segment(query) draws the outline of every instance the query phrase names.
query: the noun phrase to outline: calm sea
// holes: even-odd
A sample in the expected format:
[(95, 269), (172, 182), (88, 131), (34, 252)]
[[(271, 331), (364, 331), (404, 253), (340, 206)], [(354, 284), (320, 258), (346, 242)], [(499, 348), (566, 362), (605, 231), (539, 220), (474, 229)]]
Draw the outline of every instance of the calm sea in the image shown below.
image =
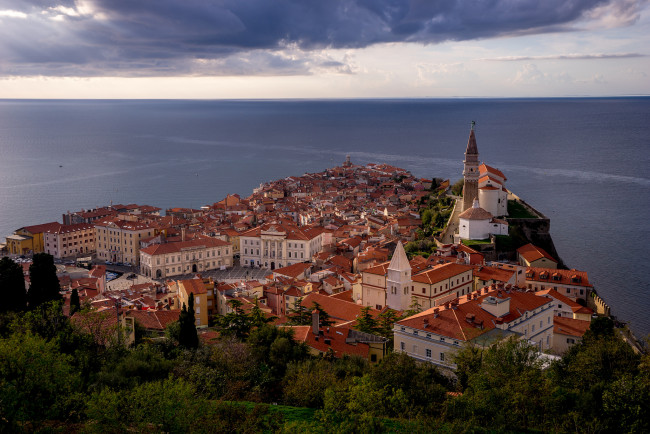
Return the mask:
[(340, 164), (349, 153), (354, 163), (385, 162), (411, 170), (416, 176), (458, 179), (461, 175), (463, 156), (472, 119), (477, 122), (476, 133), (480, 158), (505, 172), (509, 188), (551, 218), (551, 230), (558, 252), (569, 266), (588, 271), (591, 281), (621, 319), (627, 320), (640, 336), (650, 333), (650, 285), (645, 274), (646, 247), (650, 241), (648, 219), (650, 212), (650, 141), (649, 136), (650, 98), (611, 98), (603, 99), (508, 99), (279, 101), (77, 101), (0, 100), (0, 237), (24, 225), (60, 220), (62, 212), (117, 203), (140, 203), (162, 207), (199, 207), (222, 199), (228, 193), (247, 195), (263, 181), (325, 169)]

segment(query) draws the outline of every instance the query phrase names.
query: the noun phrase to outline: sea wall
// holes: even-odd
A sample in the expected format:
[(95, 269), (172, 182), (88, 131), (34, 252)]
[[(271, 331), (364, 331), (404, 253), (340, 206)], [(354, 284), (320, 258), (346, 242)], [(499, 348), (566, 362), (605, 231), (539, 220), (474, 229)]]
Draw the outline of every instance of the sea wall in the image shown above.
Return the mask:
[(544, 249), (552, 256), (558, 260), (558, 266), (561, 268), (566, 268), (556, 249), (550, 234), (550, 219), (514, 194), (510, 193), (513, 198), (522, 205), (532, 214), (538, 218), (507, 218), (510, 228), (510, 234), (516, 236), (521, 236), (525, 238), (531, 243)]
[(587, 303), (590, 308), (600, 315), (610, 316), (611, 310), (607, 303), (593, 290), (590, 294), (591, 296), (587, 299)]

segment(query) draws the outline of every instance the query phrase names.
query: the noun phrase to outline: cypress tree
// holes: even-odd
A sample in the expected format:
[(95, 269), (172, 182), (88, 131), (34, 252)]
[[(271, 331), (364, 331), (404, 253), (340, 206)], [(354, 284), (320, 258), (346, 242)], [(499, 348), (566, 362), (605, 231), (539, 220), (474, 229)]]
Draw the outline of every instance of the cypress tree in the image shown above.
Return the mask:
[(81, 311), (80, 310), (81, 306), (80, 305), (80, 299), (79, 297), (77, 288), (73, 288), (70, 299), (70, 308), (69, 313), (71, 317), (75, 312)]
[(184, 303), (183, 305), (179, 319), (180, 326), (179, 343), (182, 346), (186, 348), (198, 348), (198, 336), (195, 323), (194, 300), (194, 295), (190, 294), (188, 301), (188, 307)]
[(330, 317), (328, 313), (321, 307), (319, 303), (313, 301), (312, 312), (315, 308), (319, 313), (319, 322), (321, 327), (328, 327), (334, 324), (334, 321), (330, 319)]
[(56, 272), (56, 266), (54, 265), (53, 256), (45, 253), (38, 253), (33, 256), (33, 262), (29, 268), (30, 276), (30, 288), (28, 294), (29, 309), (33, 309), (44, 303), (52, 301), (57, 301), (62, 299), (60, 292), (60, 284)]
[(27, 303), (27, 293), (25, 288), (25, 284), (22, 267), (9, 258), (5, 257), (0, 260), (0, 297), (3, 301), (0, 304), (0, 312), (13, 311), (22, 311), (26, 309)]

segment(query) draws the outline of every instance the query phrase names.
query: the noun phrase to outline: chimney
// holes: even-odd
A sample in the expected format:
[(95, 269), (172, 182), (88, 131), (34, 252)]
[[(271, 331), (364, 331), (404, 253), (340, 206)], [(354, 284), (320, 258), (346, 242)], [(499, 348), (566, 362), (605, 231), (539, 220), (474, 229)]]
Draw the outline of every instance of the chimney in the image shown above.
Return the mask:
[(186, 231), (184, 227), (182, 228), (181, 229), (181, 241), (185, 241), (186, 235)]
[(466, 314), (466, 321), (471, 324), (474, 321), (475, 315), (471, 313), (467, 313), (469, 314)]
[(439, 308), (435, 308), (434, 311), (434, 318), (438, 318), (439, 314)]
[(312, 332), (316, 335), (320, 334), (319, 333), (319, 311), (315, 308), (312, 312)]
[(424, 318), (424, 320), (423, 318), (424, 328), (428, 328), (429, 324), (429, 322), (428, 318)]

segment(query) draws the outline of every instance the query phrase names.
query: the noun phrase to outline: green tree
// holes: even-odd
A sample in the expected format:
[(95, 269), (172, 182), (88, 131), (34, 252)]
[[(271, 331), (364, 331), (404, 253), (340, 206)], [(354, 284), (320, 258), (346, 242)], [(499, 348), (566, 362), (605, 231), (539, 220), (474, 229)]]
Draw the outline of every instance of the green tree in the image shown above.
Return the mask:
[(61, 300), (60, 285), (56, 272), (56, 267), (54, 264), (52, 255), (44, 253), (38, 253), (33, 256), (33, 261), (29, 268), (30, 278), (30, 287), (28, 293), (29, 308), (33, 309), (47, 302)]
[(305, 306), (302, 305), (303, 298), (301, 297), (295, 300), (292, 306), (287, 313), (288, 323), (290, 325), (309, 325), (311, 322), (311, 315)]
[(314, 301), (312, 304), (312, 311), (317, 310), (319, 314), (319, 323), (320, 327), (328, 327), (334, 324), (334, 321), (330, 319), (330, 317), (328, 313), (320, 306), (320, 304)]
[(0, 261), (0, 297), (2, 297), (2, 303), (0, 303), (0, 313), (10, 311), (16, 312), (25, 311), (27, 304), (27, 296), (22, 267), (7, 257), (3, 257)]
[(405, 317), (409, 317), (418, 314), (418, 313), (422, 312), (422, 307), (420, 303), (419, 302), (417, 297), (413, 296), (409, 308), (405, 313)]
[(361, 309), (361, 313), (357, 319), (357, 322), (355, 328), (360, 331), (367, 333), (376, 334), (378, 333), (377, 326), (377, 322), (374, 317), (370, 313), (370, 306), (366, 306)]
[(81, 309), (80, 300), (77, 288), (73, 288), (70, 299), (70, 308), (69, 313), (71, 317), (73, 314)]
[(86, 413), (89, 419), (86, 428), (91, 431), (102, 432), (123, 432), (133, 430), (140, 432), (195, 432), (205, 421), (202, 416), (207, 410), (207, 404), (205, 400), (197, 395), (191, 385), (183, 380), (170, 378), (161, 381), (147, 382), (139, 385), (130, 391), (114, 391), (110, 389), (104, 389), (93, 394), (88, 402)]
[(62, 421), (70, 420), (79, 403), (80, 396), (76, 394), (81, 382), (73, 367), (71, 356), (60, 353), (55, 342), (49, 342), (39, 336), (31, 334), (14, 333), (9, 339), (0, 339), (0, 416), (0, 431), (13, 431), (27, 422), (37, 425), (42, 421), (55, 419)]
[(462, 196), (462, 192), (464, 184), (464, 180), (465, 179), (461, 178), (452, 185), (451, 190), (454, 195), (458, 196)]
[(195, 321), (194, 304), (194, 296), (191, 292), (188, 299), (188, 306), (183, 305), (179, 319), (179, 345), (186, 348), (197, 348), (199, 343)]
[(222, 316), (218, 316), (215, 320), (215, 326), (217, 327), (221, 334), (228, 336), (234, 336), (242, 340), (247, 338), (253, 326), (253, 322), (251, 316), (245, 313), (242, 307), (244, 305), (240, 300), (232, 299), (228, 301), (231, 311)]

